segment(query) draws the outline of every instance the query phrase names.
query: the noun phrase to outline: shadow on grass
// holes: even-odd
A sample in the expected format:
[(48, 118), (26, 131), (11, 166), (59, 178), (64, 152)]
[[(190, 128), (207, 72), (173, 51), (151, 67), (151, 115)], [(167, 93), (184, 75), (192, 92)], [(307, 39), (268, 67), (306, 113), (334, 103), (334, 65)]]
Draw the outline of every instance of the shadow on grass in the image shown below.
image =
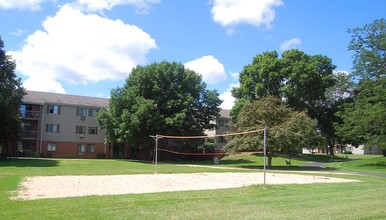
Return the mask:
[(367, 163), (357, 166), (360, 167), (367, 167), (378, 168), (382, 169), (386, 168), (386, 163), (382, 162), (377, 162), (373, 163)]
[(49, 167), (58, 166), (58, 161), (56, 160), (47, 159), (33, 158), (0, 158), (0, 167), (7, 167), (5, 166), (13, 167)]
[[(235, 160), (222, 160), (221, 159), (220, 164), (225, 165), (229, 165), (242, 164), (257, 163), (254, 161), (243, 159), (237, 159)], [(213, 162), (212, 163), (213, 165)]]
[(291, 157), (294, 159), (305, 161), (324, 162), (324, 163), (335, 162), (341, 162), (350, 161), (350, 159), (334, 155), (334, 156), (329, 155), (317, 154), (291, 154)]
[[(274, 166), (270, 167), (266, 167), (267, 170), (274, 170), (293, 171), (335, 171), (338, 169), (331, 167), (320, 167), (314, 166), (316, 167), (310, 166), (305, 167), (301, 166)], [(253, 169), (264, 169), (264, 167), (262, 166), (239, 166), (240, 168)]]

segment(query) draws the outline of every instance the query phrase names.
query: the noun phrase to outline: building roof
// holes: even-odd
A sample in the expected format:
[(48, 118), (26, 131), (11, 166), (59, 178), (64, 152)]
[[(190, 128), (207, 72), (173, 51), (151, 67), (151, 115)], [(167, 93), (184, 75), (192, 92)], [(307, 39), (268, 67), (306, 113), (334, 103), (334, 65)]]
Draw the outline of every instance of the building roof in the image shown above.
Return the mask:
[(230, 118), (230, 110), (221, 109), (220, 112), (220, 117), (225, 118)]
[(103, 107), (108, 107), (109, 101), (109, 99), (103, 98), (92, 97), (72, 95), (53, 93), (44, 92), (32, 91), (27, 90), (25, 95), (23, 99), (23, 103), (40, 104), (40, 105), (49, 104), (54, 104), (74, 106), (82, 106)]

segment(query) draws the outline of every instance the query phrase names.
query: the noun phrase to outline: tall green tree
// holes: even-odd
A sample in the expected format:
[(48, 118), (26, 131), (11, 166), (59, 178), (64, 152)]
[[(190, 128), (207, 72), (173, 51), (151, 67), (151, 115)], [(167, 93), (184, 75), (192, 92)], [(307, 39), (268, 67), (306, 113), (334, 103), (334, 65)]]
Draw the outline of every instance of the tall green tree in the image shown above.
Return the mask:
[[(237, 121), (231, 125), (231, 132), (236, 132), (261, 129), (262, 128), (267, 128), (267, 148), (268, 166), (272, 166), (272, 160), (274, 153), (279, 151), (284, 152), (289, 152), (298, 150), (304, 147), (317, 146), (320, 139), (316, 131), (316, 120), (312, 119), (304, 112), (296, 111), (290, 108), (279, 99), (272, 96), (267, 96), (243, 106), (237, 118)], [(241, 135), (229, 136), (228, 141), (224, 149), (225, 151), (230, 152), (250, 150), (262, 150), (263, 146), (263, 136), (254, 134)]]
[(25, 94), (25, 91), (21, 83), (21, 79), (16, 76), (15, 72), (16, 64), (6, 53), (4, 49), (4, 43), (0, 36), (0, 116), (0, 144), (8, 142), (15, 140), (19, 137), (20, 131), (21, 125), (20, 127), (19, 108), (23, 98)]
[(343, 124), (337, 127), (338, 133), (342, 138), (342, 140), (348, 143), (359, 144), (364, 144), (368, 146), (378, 145), (383, 150), (386, 157), (386, 22), (383, 18), (374, 21), (361, 27), (347, 30), (352, 34), (352, 39), (349, 44), (348, 49), (354, 51), (354, 70), (353, 74), (358, 82), (354, 95), (354, 102), (350, 104), (345, 104), (343, 110), (336, 114), (343, 120)]
[(101, 126), (107, 130), (107, 142), (115, 142), (126, 143), (134, 147), (144, 146), (145, 147), (151, 144), (149, 135), (161, 134), (168, 135), (202, 135), (205, 129), (212, 129), (216, 126), (214, 122), (219, 115), (221, 100), (219, 99), (217, 91), (206, 89), (206, 85), (202, 80), (201, 76), (193, 71), (184, 68), (182, 64), (173, 62), (173, 63), (164, 61), (160, 63), (154, 63), (147, 66), (138, 66), (132, 70), (123, 87), (112, 90), (109, 108), (98, 112), (97, 119)]
[[(336, 131), (336, 126), (343, 123), (340, 117), (335, 114), (339, 111), (341, 105), (348, 103), (353, 103), (353, 98), (354, 84), (350, 75), (345, 72), (337, 72), (333, 75), (335, 82), (335, 84), (327, 89), (325, 93), (327, 99), (323, 102), (321, 107), (318, 112), (319, 123), (319, 127), (324, 131), (324, 135), (326, 139), (330, 141), (329, 145), (333, 147), (335, 144), (335, 142), (341, 144), (341, 141)], [(330, 154), (333, 154), (333, 150), (329, 148)]]
[(253, 59), (252, 64), (246, 65), (240, 75), (240, 86), (232, 90), (232, 94), (236, 99), (235, 109), (234, 107), (231, 112), (232, 116), (235, 119), (243, 105), (266, 96), (274, 96), (282, 100), (292, 108), (298, 111), (306, 111), (310, 117), (317, 120), (319, 129), (325, 137), (327, 143), (329, 140), (329, 135), (333, 122), (326, 121), (324, 112), (330, 111), (327, 104), (326, 90), (336, 83), (333, 72), (336, 66), (332, 64), (332, 60), (326, 56), (318, 55), (311, 56), (301, 51), (293, 49), (284, 52), (280, 58), (276, 51), (269, 51), (258, 55)]
[(348, 30), (351, 35), (351, 40), (349, 44), (348, 49), (354, 52), (353, 59), (353, 74), (357, 76), (360, 80), (364, 80), (368, 79), (373, 80), (386, 76), (386, 20), (383, 18), (374, 21), (370, 24), (367, 24), (362, 27), (353, 28)]

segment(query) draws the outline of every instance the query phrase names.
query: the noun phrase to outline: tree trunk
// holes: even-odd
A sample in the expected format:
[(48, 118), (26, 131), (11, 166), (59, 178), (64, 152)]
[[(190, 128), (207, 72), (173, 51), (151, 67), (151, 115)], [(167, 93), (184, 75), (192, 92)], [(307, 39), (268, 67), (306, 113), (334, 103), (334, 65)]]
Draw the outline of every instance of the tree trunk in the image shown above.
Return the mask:
[(272, 164), (273, 152), (268, 151), (267, 153), (268, 161), (268, 168), (271, 168), (272, 166)]
[(333, 139), (329, 141), (329, 147), (330, 145), (329, 154), (333, 156), (334, 154), (334, 152), (335, 140)]
[(383, 150), (383, 156), (386, 157), (386, 150)]

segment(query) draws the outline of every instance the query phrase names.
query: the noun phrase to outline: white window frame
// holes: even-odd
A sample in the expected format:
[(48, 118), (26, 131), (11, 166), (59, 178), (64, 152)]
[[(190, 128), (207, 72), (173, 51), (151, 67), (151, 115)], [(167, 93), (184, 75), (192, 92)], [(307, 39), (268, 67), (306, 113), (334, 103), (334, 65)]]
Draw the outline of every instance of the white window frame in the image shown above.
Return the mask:
[(77, 116), (83, 116), (83, 117), (87, 116), (88, 112), (87, 108), (82, 107), (78, 107), (77, 110)]
[(75, 132), (77, 134), (85, 134), (86, 132), (86, 126), (82, 126), (76, 125)]
[(60, 125), (58, 124), (46, 124), (46, 132), (51, 133), (59, 133), (60, 131)]
[(95, 152), (95, 144), (87, 144), (87, 152)]
[(86, 144), (77, 144), (77, 152), (80, 153), (84, 153), (86, 148), (85, 145)]
[(50, 114), (60, 114), (60, 106), (58, 105), (48, 105), (47, 109), (47, 113)]
[(55, 152), (56, 150), (56, 143), (48, 143), (47, 147), (47, 151), (51, 152)]
[(87, 111), (87, 115), (90, 117), (95, 117), (98, 110), (98, 109), (93, 108), (89, 108)]

